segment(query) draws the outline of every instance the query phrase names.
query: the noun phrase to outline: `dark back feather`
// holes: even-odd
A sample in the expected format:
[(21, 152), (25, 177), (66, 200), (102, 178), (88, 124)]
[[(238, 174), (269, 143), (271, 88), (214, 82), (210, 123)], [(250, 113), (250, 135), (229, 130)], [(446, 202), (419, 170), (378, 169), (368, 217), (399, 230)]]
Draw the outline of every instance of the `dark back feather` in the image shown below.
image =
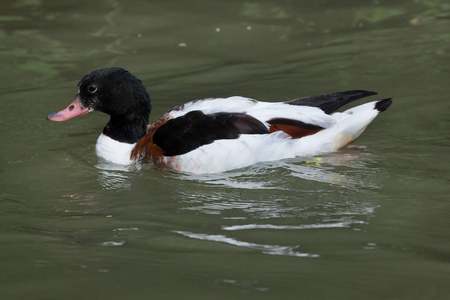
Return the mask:
[(258, 120), (244, 113), (223, 113), (205, 114), (200, 111), (192, 111), (180, 117), (169, 120), (156, 131), (153, 136), (153, 142), (158, 146), (163, 149), (165, 156), (171, 156), (184, 154), (193, 150), (203, 145), (210, 144), (216, 140), (225, 139), (236, 139), (242, 134), (267, 134), (268, 130), (265, 125)]

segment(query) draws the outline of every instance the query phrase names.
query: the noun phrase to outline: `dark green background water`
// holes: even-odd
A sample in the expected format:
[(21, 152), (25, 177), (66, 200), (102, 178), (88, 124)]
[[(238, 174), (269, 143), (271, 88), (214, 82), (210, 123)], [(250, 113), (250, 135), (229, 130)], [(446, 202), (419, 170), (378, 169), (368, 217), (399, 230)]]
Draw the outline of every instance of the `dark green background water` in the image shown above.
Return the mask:
[[(26, 0), (0, 2), (0, 139), (0, 299), (450, 299), (449, 110), (450, 54), (450, 2), (441, 0), (427, 1), (118, 1), (64, 1)], [(222, 174), (203, 176), (190, 176), (144, 167), (139, 170), (111, 170), (98, 163), (93, 144), (109, 117), (96, 113), (62, 123), (47, 122), (44, 117), (67, 106), (75, 97), (78, 80), (93, 69), (109, 66), (125, 67), (143, 80), (153, 98), (153, 121), (173, 106), (197, 98), (240, 95), (267, 101), (283, 101), (302, 96), (354, 89), (375, 90), (381, 98), (394, 97), (394, 105), (375, 120), (358, 141), (366, 150), (345, 150), (323, 157), (320, 165), (307, 165), (308, 158), (263, 164)]]

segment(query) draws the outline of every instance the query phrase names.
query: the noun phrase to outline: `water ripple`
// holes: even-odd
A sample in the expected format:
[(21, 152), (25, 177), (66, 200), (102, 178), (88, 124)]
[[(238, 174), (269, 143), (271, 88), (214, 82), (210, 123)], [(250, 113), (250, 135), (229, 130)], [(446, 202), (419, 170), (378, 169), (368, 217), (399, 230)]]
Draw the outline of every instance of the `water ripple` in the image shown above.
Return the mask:
[(101, 246), (111, 247), (115, 247), (122, 246), (125, 244), (125, 241), (121, 240), (123, 241), (109, 241), (101, 243)]
[(224, 230), (233, 231), (238, 230), (261, 229), (289, 230), (317, 229), (330, 228), (346, 228), (355, 223), (362, 224), (366, 223), (363, 221), (355, 221), (353, 222), (340, 222), (334, 223), (318, 224), (296, 225), (283, 225), (261, 224), (253, 224), (241, 225), (225, 226), (221, 228)]
[(195, 233), (184, 231), (172, 231), (179, 234), (193, 239), (197, 239), (207, 241), (211, 241), (229, 244), (239, 247), (253, 249), (262, 251), (262, 253), (272, 255), (278, 255), (300, 257), (306, 257), (315, 258), (319, 257), (319, 254), (304, 253), (295, 251), (299, 246), (287, 246), (271, 245), (252, 243), (247, 242), (228, 237), (224, 235), (212, 235), (199, 233)]

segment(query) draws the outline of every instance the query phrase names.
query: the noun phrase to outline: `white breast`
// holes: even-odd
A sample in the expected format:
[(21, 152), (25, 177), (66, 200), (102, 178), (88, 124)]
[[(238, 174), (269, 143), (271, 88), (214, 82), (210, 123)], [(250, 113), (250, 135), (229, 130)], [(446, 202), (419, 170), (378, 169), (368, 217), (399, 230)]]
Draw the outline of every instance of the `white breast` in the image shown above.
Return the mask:
[(136, 143), (131, 144), (127, 143), (123, 143), (115, 140), (103, 134), (101, 134), (97, 140), (96, 144), (96, 148), (95, 148), (97, 156), (113, 163), (123, 165), (127, 165), (132, 163), (131, 156), (131, 152), (136, 144)]

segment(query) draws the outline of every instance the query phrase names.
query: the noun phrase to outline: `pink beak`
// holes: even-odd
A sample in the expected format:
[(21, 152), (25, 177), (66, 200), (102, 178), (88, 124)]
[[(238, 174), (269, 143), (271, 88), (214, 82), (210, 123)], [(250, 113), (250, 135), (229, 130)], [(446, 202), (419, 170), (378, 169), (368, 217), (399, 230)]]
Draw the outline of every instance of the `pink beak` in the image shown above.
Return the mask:
[(72, 118), (79, 116), (84, 115), (92, 111), (91, 109), (82, 107), (78, 97), (76, 97), (74, 101), (66, 108), (65, 109), (47, 116), (47, 120), (56, 121), (65, 121)]

